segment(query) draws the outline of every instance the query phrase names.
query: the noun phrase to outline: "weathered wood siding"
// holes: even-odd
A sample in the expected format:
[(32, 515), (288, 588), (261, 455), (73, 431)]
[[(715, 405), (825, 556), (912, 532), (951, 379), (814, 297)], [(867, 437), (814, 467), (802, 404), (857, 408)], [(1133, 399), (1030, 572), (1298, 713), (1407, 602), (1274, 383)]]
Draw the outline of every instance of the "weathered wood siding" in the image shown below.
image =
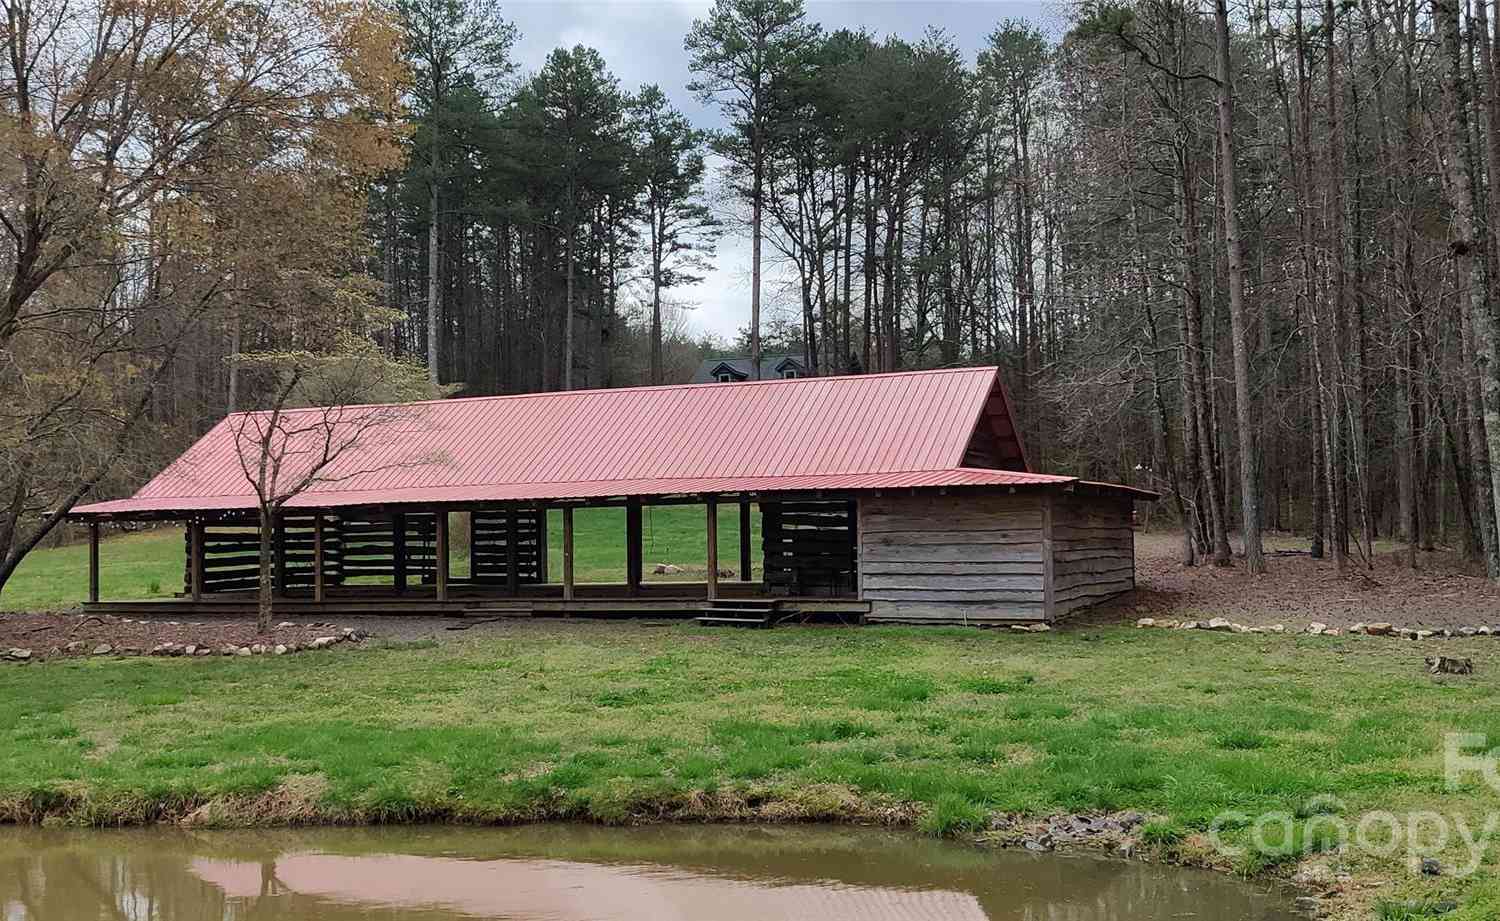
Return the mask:
[(859, 500), (860, 597), (871, 603), (871, 621), (959, 623), (1001, 623), (1047, 621), (1134, 589), (1134, 543), (1129, 499), (1036, 493), (1005, 495), (911, 495), (865, 496)]
[(1035, 621), (1045, 619), (1045, 564), (1044, 541), (1045, 497), (1038, 495), (865, 495), (859, 499), (860, 596), (871, 603), (871, 621), (961, 623), (997, 623)]
[(1056, 494), (1051, 499), (1051, 541), (1053, 557), (1053, 617), (1060, 617), (1071, 611), (1104, 601), (1134, 588), (1134, 533), (1131, 526), (1133, 505), (1129, 500)]

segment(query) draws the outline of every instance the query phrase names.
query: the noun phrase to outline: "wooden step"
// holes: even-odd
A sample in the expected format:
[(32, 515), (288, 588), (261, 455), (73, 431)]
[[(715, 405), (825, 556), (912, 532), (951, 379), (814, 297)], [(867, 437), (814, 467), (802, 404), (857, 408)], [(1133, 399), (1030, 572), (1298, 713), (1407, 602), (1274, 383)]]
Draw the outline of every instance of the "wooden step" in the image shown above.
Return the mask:
[(744, 612), (745, 616), (732, 616), (732, 612), (706, 613), (697, 617), (696, 621), (699, 625), (708, 626), (728, 626), (758, 628), (768, 628), (772, 624), (770, 611), (766, 611), (762, 616), (750, 616), (751, 612)]
[(772, 611), (779, 604), (779, 600), (760, 598), (742, 599), (722, 598), (707, 603), (705, 610), (759, 610)]
[(766, 628), (772, 626), (778, 602), (762, 598), (755, 599), (715, 599), (700, 609), (701, 613), (696, 619), (698, 624), (708, 626), (728, 626)]

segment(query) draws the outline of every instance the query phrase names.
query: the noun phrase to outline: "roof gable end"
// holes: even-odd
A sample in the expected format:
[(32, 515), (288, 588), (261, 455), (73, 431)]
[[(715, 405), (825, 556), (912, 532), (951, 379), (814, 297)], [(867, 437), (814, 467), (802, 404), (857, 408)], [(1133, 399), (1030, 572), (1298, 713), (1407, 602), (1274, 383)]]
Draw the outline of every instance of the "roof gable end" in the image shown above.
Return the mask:
[(961, 462), (964, 466), (1024, 472), (1031, 472), (1020, 430), (1012, 410), (1012, 406), (1005, 386), (997, 372), (992, 386), (981, 408), (965, 447)]

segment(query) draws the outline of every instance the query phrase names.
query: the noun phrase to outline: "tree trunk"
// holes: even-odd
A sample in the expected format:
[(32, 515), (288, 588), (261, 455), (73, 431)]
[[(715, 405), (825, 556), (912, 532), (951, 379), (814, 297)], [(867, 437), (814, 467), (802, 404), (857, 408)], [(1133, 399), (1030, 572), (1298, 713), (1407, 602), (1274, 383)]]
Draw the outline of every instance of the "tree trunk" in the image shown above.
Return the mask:
[(1236, 417), (1239, 445), (1243, 537), (1248, 571), (1254, 575), (1265, 571), (1261, 542), (1258, 480), (1258, 456), (1251, 412), (1250, 347), (1244, 295), (1244, 266), (1237, 207), (1238, 201), (1233, 133), (1233, 106), (1232, 73), (1226, 0), (1216, 0), (1218, 59), (1218, 131), (1221, 165), (1221, 208), (1225, 235), (1236, 398)]
[[(440, 207), (438, 183), (435, 176), (430, 185), (429, 211), (428, 256), (427, 339), (427, 360), (429, 381), (434, 384), (440, 383), (440, 316), (442, 312), (442, 290), (440, 276)], [(436, 145), (434, 144), (432, 169), (438, 169)]]
[(761, 143), (758, 129), (752, 142), (755, 146), (752, 185), (752, 278), (750, 332), (751, 380), (759, 380), (761, 376), (761, 302), (763, 195), (764, 168), (763, 153), (760, 148)]
[(229, 357), (227, 375), (226, 414), (233, 414), (237, 411), (240, 369), (238, 360), (241, 349), (241, 322), (238, 306), (232, 309), (228, 322), (230, 327), (229, 336)]
[(652, 300), (650, 358), (650, 382), (653, 386), (662, 384), (662, 338), (661, 291), (663, 252), (662, 237), (664, 233), (660, 219), (655, 213), (651, 213), (651, 239), (650, 237)]
[(263, 634), (269, 632), (273, 611), (274, 581), (273, 575), (275, 510), (263, 503), (259, 507), (259, 549), (258, 562), (259, 566), (257, 624), (257, 632)]
[(572, 390), (574, 385), (574, 337), (575, 315), (575, 229), (570, 222), (566, 229), (567, 237), (565, 243), (566, 281), (564, 324), (563, 390)]
[(1217, 468), (1213, 455), (1214, 429), (1209, 417), (1207, 375), (1202, 337), (1202, 295), (1199, 233), (1195, 187), (1196, 173), (1193, 167), (1193, 153), (1187, 149), (1188, 141), (1183, 140), (1180, 155), (1179, 193), (1180, 201), (1179, 217), (1184, 243), (1184, 330), (1185, 400), (1192, 408), (1198, 452), (1196, 460), (1208, 507), (1208, 515), (1204, 522), (1211, 527), (1212, 556), (1215, 566), (1229, 566), (1232, 556), (1225, 523)]
[(1476, 221), (1475, 197), (1470, 165), (1473, 161), (1468, 118), (1469, 88), (1462, 68), (1459, 8), (1455, 0), (1432, 0), (1432, 13), (1442, 41), (1442, 113), (1439, 120), (1447, 192), (1452, 210), (1450, 250), (1455, 262), (1455, 273), (1461, 292), (1472, 344), (1478, 417), (1472, 428), (1479, 443), (1471, 446), (1475, 461), (1475, 494), (1478, 522), (1485, 539), (1486, 568), (1491, 580), (1500, 581), (1500, 550), (1494, 537), (1496, 508), (1500, 501), (1500, 465), (1492, 461), (1500, 455), (1500, 380), (1496, 376), (1496, 336), (1488, 305), (1485, 263), (1487, 257), (1485, 229)]

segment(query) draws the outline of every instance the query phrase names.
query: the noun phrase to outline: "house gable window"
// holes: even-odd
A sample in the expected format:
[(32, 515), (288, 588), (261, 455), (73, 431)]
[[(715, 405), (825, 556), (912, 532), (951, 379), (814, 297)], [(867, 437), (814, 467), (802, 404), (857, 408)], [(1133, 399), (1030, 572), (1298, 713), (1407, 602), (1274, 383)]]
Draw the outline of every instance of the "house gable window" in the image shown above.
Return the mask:
[(801, 363), (791, 358), (786, 358), (774, 366), (775, 374), (782, 379), (796, 379), (808, 377), (807, 371)]
[(716, 366), (711, 373), (712, 379), (717, 382), (730, 383), (746, 380), (749, 376), (726, 362)]

